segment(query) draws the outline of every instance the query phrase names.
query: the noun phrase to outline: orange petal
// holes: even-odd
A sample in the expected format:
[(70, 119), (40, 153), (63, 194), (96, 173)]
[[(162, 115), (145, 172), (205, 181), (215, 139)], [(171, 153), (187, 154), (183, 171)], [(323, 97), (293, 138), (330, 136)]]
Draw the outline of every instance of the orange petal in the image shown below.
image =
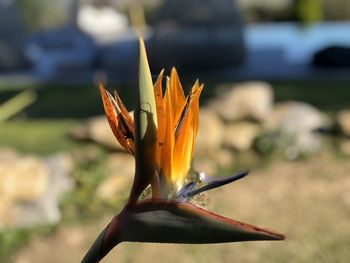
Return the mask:
[(185, 105), (184, 105), (180, 115), (175, 126), (174, 131), (175, 135), (175, 139), (177, 138), (179, 131), (183, 124), (185, 117), (187, 114), (189, 110), (192, 97), (192, 95), (196, 92), (199, 87), (199, 85), (198, 80), (197, 80), (191, 90), (190, 96), (189, 94), (186, 98), (186, 100)]
[(172, 104), (171, 102), (172, 107), (173, 119), (176, 123), (180, 116), (183, 108), (185, 104), (185, 98), (181, 84), (177, 72), (175, 68), (172, 68), (170, 78), (169, 84), (169, 88), (165, 92), (169, 91), (171, 95), (171, 96)]
[(198, 124), (199, 99), (203, 86), (199, 87), (197, 82), (194, 86), (193, 94), (192, 92), (188, 97), (189, 103), (188, 109), (181, 121), (182, 123), (178, 129), (178, 135), (176, 138), (174, 153), (174, 162), (173, 164), (174, 168), (172, 179), (172, 181), (177, 183), (177, 188), (181, 187), (190, 167), (191, 162), (194, 149), (194, 145), (196, 134), (197, 136)]
[(124, 120), (125, 120), (126, 124), (131, 131), (132, 129), (132, 134), (134, 131), (134, 122), (126, 108), (122, 102), (122, 101), (118, 95), (116, 91), (115, 92), (114, 97), (121, 115), (122, 115)]
[(173, 129), (173, 125), (174, 121), (173, 122), (172, 102), (171, 93), (167, 91), (169, 91), (169, 80), (167, 80), (167, 89), (165, 93), (164, 102), (164, 110), (165, 122), (164, 131), (165, 137), (164, 135), (164, 140), (161, 151), (161, 156), (160, 165), (162, 172), (161, 176), (165, 176), (165, 179), (169, 182), (171, 182), (173, 155), (174, 145), (175, 141)]
[(118, 117), (118, 127), (120, 127), (122, 134), (124, 134), (126, 140), (128, 145), (128, 149), (127, 150), (133, 154), (134, 154), (135, 148), (134, 140), (135, 142), (134, 133), (134, 122), (126, 108), (122, 102), (122, 101), (115, 90), (115, 99), (118, 107), (116, 108), (119, 112)]
[(194, 135), (193, 130), (191, 127), (192, 120), (192, 116), (187, 115), (181, 128), (178, 136), (175, 143), (174, 156), (173, 168), (172, 181), (177, 183), (176, 184), (177, 189), (181, 188), (184, 179), (187, 174), (188, 170), (189, 170), (192, 157), (192, 151), (194, 139)]
[(121, 145), (123, 147), (128, 151), (134, 155), (134, 126), (132, 120), (121, 101), (119, 102), (125, 110), (127, 114), (123, 113), (121, 109), (110, 93), (106, 90), (104, 88), (102, 84), (100, 84), (100, 91), (105, 112), (108, 122), (111, 128), (113, 133), (118, 141)]
[[(199, 120), (199, 98), (203, 89), (204, 85), (203, 84), (199, 86), (198, 89), (195, 89), (192, 94), (194, 94), (193, 100), (192, 113), (191, 113), (193, 117), (193, 128), (195, 136), (196, 136), (198, 132)], [(196, 86), (192, 87), (195, 88), (195, 87)]]

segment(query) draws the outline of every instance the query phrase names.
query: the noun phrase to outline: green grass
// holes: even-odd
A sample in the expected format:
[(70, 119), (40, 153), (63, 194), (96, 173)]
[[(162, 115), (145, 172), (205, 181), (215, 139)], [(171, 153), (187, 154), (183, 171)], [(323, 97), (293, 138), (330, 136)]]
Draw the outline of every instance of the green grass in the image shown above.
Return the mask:
[(12, 147), (22, 152), (42, 154), (47, 154), (54, 153), (58, 151), (67, 151), (78, 145), (78, 143), (72, 141), (67, 138), (67, 133), (74, 123), (74, 121), (66, 120), (15, 120), (11, 121), (0, 123), (0, 147)]
[(30, 238), (36, 236), (41, 237), (45, 237), (52, 233), (55, 227), (47, 225), (45, 226), (35, 227), (31, 229), (20, 229), (22, 230), (14, 229), (8, 229), (0, 233), (0, 262), (9, 262), (10, 255), (15, 252), (18, 248), (22, 247), (25, 243), (29, 241)]
[[(71, 118), (86, 118), (91, 116), (103, 114), (103, 109), (99, 91), (98, 88), (91, 85), (87, 85), (83, 86), (38, 86), (32, 89), (36, 91), (37, 95), (37, 100), (23, 111), (20, 113), (23, 115), (30, 118), (45, 118), (43, 119), (54, 118), (64, 119)], [(117, 89), (127, 106), (134, 105), (133, 103), (135, 95), (132, 87), (127, 87), (112, 86), (107, 87), (112, 91)], [(0, 104), (6, 101), (20, 92), (19, 90), (14, 89), (10, 90), (0, 91)]]
[(333, 113), (342, 109), (350, 107), (350, 83), (339, 83), (335, 84), (329, 83), (273, 83), (274, 88), (276, 101), (295, 100), (308, 102), (321, 110)]

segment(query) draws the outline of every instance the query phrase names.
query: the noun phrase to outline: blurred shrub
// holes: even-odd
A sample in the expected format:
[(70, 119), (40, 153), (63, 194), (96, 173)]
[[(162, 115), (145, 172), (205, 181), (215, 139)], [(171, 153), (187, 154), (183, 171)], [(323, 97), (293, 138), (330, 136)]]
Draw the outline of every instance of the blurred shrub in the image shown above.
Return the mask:
[(350, 1), (346, 0), (333, 0), (331, 1), (327, 0), (323, 0), (324, 14), (324, 20), (349, 20), (350, 18)]
[(296, 18), (300, 21), (304, 23), (311, 23), (319, 21), (321, 21), (323, 17), (323, 4), (322, 0), (296, 0), (294, 5), (295, 5), (294, 9), (295, 7)]
[(61, 25), (69, 21), (73, 16), (74, 10), (72, 10), (74, 0), (59, 0), (53, 1), (31, 0), (19, 0), (18, 2), (19, 8), (21, 12), (24, 25), (26, 29), (30, 31), (49, 28)]

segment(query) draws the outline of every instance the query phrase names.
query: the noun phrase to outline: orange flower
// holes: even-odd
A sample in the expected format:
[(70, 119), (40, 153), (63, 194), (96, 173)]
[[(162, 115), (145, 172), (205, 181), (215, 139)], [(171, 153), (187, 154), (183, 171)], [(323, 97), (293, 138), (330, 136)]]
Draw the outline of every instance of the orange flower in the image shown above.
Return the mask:
[[(157, 120), (157, 140), (156, 157), (157, 171), (161, 181), (163, 176), (167, 183), (172, 185), (178, 190), (182, 187), (184, 180), (188, 173), (190, 166), (194, 149), (194, 144), (198, 129), (199, 109), (199, 97), (204, 85), (199, 86), (198, 81), (195, 83), (187, 97), (185, 97), (182, 88), (176, 69), (173, 68), (170, 76), (167, 80), (166, 88), (164, 98), (162, 94), (162, 86), (163, 70), (160, 74), (154, 86), (154, 92), (156, 104)], [(107, 119), (114, 134), (119, 143), (131, 154), (135, 154), (134, 123), (117, 93), (114, 98), (101, 84), (100, 89)]]
[[(156, 110), (157, 142), (156, 145), (156, 169), (154, 174), (151, 183), (159, 183), (159, 185), (153, 185), (153, 198), (173, 196), (181, 189), (190, 168), (194, 148), (195, 140), (198, 130), (199, 108), (199, 99), (203, 86), (196, 81), (186, 98), (185, 96), (176, 70), (174, 67), (171, 72), (170, 77), (166, 79), (166, 87), (164, 97), (162, 89), (163, 70), (159, 75), (154, 87), (154, 95)], [(132, 154), (135, 154), (135, 144), (134, 123), (127, 111), (120, 98), (116, 93), (114, 98), (109, 92), (105, 90), (101, 83), (100, 90), (107, 119), (116, 138), (123, 147)], [(159, 189), (160, 191), (154, 189)]]
[(171, 72), (170, 79), (167, 79), (165, 94), (163, 99), (161, 92), (161, 82), (162, 72), (155, 86), (156, 101), (158, 124), (158, 132), (157, 165), (160, 177), (165, 179), (168, 184), (172, 184), (176, 193), (183, 186), (183, 182), (189, 171), (194, 148), (194, 144), (198, 129), (199, 97), (204, 85), (199, 86), (198, 81), (194, 84), (189, 95), (185, 98), (176, 70), (173, 68)]

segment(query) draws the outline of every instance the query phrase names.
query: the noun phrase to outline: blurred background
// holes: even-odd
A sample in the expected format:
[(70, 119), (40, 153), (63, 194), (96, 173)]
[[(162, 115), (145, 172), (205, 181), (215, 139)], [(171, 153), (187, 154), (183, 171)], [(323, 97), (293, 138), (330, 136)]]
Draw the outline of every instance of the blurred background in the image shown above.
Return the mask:
[(0, 0), (0, 262), (79, 262), (99, 232), (121, 208), (128, 195), (134, 172), (134, 160), (116, 142), (104, 117), (97, 84), (102, 81), (111, 91), (117, 90), (129, 109), (133, 109), (138, 78), (137, 71), (138, 51), (137, 34), (142, 34), (146, 44), (154, 80), (163, 67), (168, 75), (172, 66), (177, 68), (185, 91), (189, 90), (197, 78), (206, 85), (201, 98), (200, 125), (192, 171), (203, 170), (212, 175), (223, 176), (242, 169), (251, 170), (250, 177), (219, 190), (213, 190), (203, 203), (210, 210), (241, 221), (283, 232), (287, 235), (287, 241), (207, 245), (120, 244), (103, 262), (141, 262), (156, 258), (160, 262), (347, 262), (350, 257), (350, 138), (350, 2), (346, 0), (194, 0), (190, 1), (180, 0), (59, 0), (53, 1), (31, 0)]

